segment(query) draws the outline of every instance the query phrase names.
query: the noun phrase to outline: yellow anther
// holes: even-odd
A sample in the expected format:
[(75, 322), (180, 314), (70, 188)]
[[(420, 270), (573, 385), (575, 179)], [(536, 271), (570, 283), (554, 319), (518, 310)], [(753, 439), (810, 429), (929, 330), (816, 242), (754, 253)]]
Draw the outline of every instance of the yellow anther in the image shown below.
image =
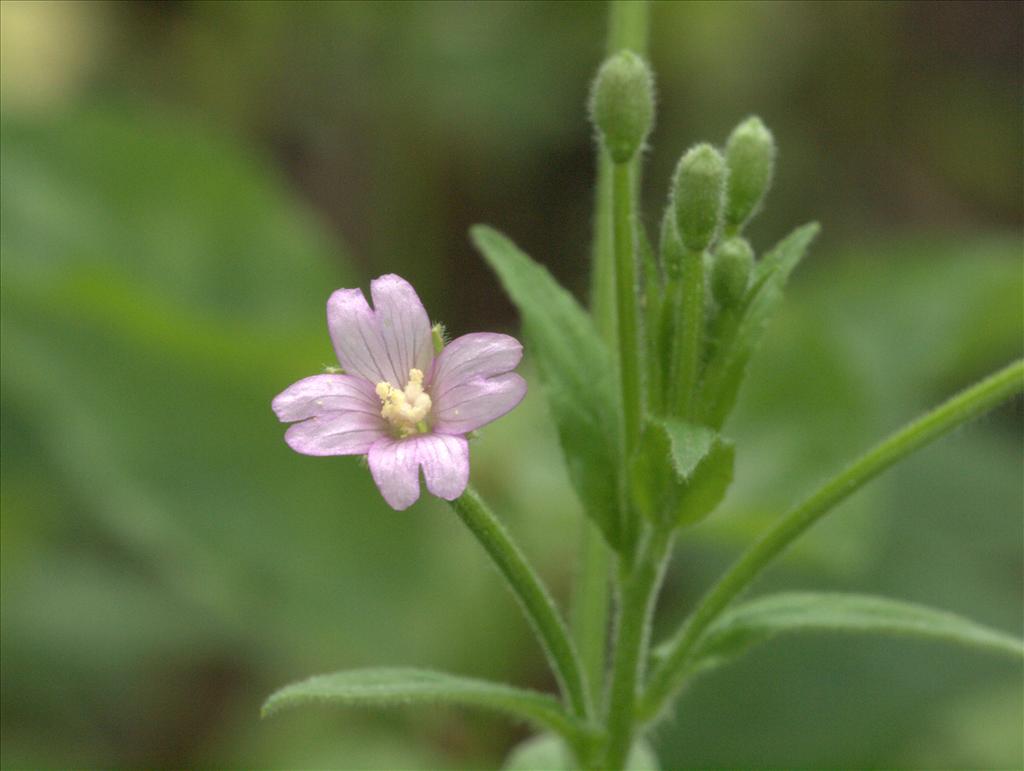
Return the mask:
[(422, 371), (414, 368), (409, 371), (409, 379), (404, 389), (399, 389), (384, 381), (377, 383), (375, 390), (382, 403), (381, 415), (404, 437), (417, 432), (422, 432), (426, 425), (425, 420), (430, 411), (432, 404), (430, 397), (423, 390), (422, 383), (424, 375)]

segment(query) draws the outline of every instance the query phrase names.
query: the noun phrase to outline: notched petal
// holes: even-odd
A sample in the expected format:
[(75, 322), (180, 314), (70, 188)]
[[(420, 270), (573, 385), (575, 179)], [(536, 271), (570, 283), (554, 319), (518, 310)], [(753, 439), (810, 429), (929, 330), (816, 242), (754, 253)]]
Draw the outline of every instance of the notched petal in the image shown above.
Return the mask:
[(386, 274), (371, 282), (371, 294), (383, 342), (386, 349), (389, 363), (401, 380), (400, 386), (404, 386), (410, 370), (414, 368), (427, 373), (433, 359), (431, 328), (428, 316), (414, 288), (405, 280), (394, 274)]
[(525, 380), (512, 371), (522, 358), (522, 345), (514, 338), (503, 334), (477, 333), (459, 337), (443, 350), (435, 363), (431, 393), (434, 405), (435, 431), (446, 434), (462, 434), (477, 429), (509, 412), (524, 398), (527, 388)]
[(464, 434), (477, 429), (503, 416), (517, 406), (525, 396), (527, 391), (526, 381), (516, 373), (508, 373), (490, 378), (475, 378), (448, 390), (435, 406), (435, 432), (446, 434)]
[(372, 477), (385, 500), (394, 510), (401, 511), (406, 509), (418, 500), (420, 494), (419, 473), (419, 466), (413, 446), (410, 442), (387, 437), (378, 440), (369, 448), (368, 461)]
[(461, 495), (467, 486), (469, 477), (469, 456), (468, 443), (464, 437), (429, 434), (402, 439), (384, 438), (374, 443), (369, 452), (368, 459), (372, 476), (386, 502), (396, 510), (404, 510), (417, 501), (420, 494), (420, 471), (421, 467), (429, 493), (447, 500), (453, 500)]
[(281, 422), (292, 422), (336, 412), (360, 412), (379, 415), (380, 403), (371, 384), (366, 380), (358, 376), (335, 374), (322, 374), (304, 378), (291, 385), (273, 400), (272, 408)]
[(518, 365), (522, 357), (522, 345), (514, 337), (496, 333), (473, 333), (458, 337), (444, 348), (436, 360), (431, 379), (431, 392), (435, 400), (440, 397), (450, 388), (477, 377), (489, 377), (510, 372)]
[(385, 424), (379, 416), (361, 412), (339, 412), (311, 418), (302, 422), (293, 424), (285, 433), (285, 441), (294, 450), (302, 454), (317, 456), (365, 454), (375, 442), (386, 435)]
[(404, 386), (404, 380), (400, 383), (395, 369), (389, 361), (388, 354), (381, 332), (379, 322), (360, 289), (339, 289), (332, 294), (327, 303), (327, 321), (329, 331), (338, 360), (346, 371), (360, 376), (374, 384), (386, 380), (398, 387)]
[(450, 501), (462, 495), (468, 483), (469, 477), (469, 452), (467, 440), (462, 436), (450, 436), (435, 434), (416, 438), (418, 459), (423, 471), (428, 490), (434, 495)]

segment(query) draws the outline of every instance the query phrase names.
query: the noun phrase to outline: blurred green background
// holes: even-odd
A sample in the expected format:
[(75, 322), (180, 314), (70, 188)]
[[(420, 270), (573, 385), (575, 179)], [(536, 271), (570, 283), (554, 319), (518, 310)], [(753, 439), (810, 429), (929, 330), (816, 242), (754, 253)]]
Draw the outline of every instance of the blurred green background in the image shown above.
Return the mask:
[[(550, 689), (541, 654), (488, 561), (445, 506), (428, 499), (403, 514), (388, 510), (356, 459), (299, 457), (286, 448), (268, 402), (288, 384), (333, 362), (322, 311), (328, 293), (394, 270), (409, 279), (450, 332), (518, 329), (514, 312), (464, 234), (476, 220), (501, 227), (584, 299), (595, 161), (584, 106), (589, 79), (602, 57), (606, 19), (601, 3), (2, 3), (0, 7), (2, 102), (2, 754), (4, 767), (120, 766), (466, 768), (492, 767), (525, 732), (496, 718), (449, 709), (301, 710), (260, 722), (259, 703), (274, 688), (312, 673), (373, 664), (421, 665)], [(1017, 3), (828, 3), (655, 3), (651, 57), (660, 84), (659, 115), (646, 172), (648, 222), (656, 223), (673, 162), (695, 140), (722, 141), (736, 121), (755, 111), (774, 129), (781, 151), (776, 187), (752, 234), (762, 249), (805, 219), (826, 227), (754, 367), (729, 431), (738, 444), (737, 485), (715, 517), (684, 537), (663, 594), (661, 632), (666, 633), (729, 558), (784, 507), (879, 435), (1022, 351), (1023, 7)], [(666, 767), (1022, 767), (1021, 666), (924, 643), (830, 638), (779, 641), (694, 684), (653, 740)], [(933, 446), (858, 494), (758, 584), (758, 591), (781, 587), (869, 591), (939, 605), (1018, 635), (1022, 634), (1021, 405), (1018, 401)], [(530, 362), (527, 400), (474, 444), (473, 480), (501, 513), (564, 601), (571, 591), (580, 520)]]

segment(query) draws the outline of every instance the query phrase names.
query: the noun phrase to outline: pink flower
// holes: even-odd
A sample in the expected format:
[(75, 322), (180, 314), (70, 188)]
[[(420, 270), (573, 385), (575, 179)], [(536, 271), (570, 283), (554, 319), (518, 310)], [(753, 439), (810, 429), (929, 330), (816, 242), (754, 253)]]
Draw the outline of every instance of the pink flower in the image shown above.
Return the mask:
[(296, 382), (273, 400), (272, 408), (281, 421), (292, 423), (284, 437), (291, 449), (306, 455), (367, 455), (371, 474), (386, 502), (396, 510), (405, 510), (420, 497), (420, 468), (430, 493), (450, 501), (462, 495), (469, 478), (469, 452), (466, 434), (506, 414), (520, 402), (527, 392), (524, 379), (512, 371), (522, 358), (522, 345), (514, 338), (503, 334), (477, 333), (457, 337), (435, 357), (431, 327), (425, 310), (411, 284), (393, 273), (371, 281), (372, 310), (360, 289), (335, 290), (327, 302), (327, 325), (337, 356), (346, 374), (318, 374)]

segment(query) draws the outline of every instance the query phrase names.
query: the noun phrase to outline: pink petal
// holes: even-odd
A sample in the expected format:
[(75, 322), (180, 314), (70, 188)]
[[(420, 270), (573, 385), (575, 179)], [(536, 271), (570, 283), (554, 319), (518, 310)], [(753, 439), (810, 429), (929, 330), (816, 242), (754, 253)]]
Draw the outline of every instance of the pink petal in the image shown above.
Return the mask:
[(476, 333), (459, 337), (443, 349), (435, 363), (430, 392), (433, 402), (434, 430), (446, 434), (463, 434), (480, 427), (500, 417), (515, 407), (524, 397), (527, 389), (526, 382), (518, 375), (511, 372), (522, 358), (522, 345), (511, 336), (489, 333)]
[(302, 454), (317, 456), (366, 454), (374, 443), (386, 435), (385, 423), (381, 417), (363, 412), (349, 411), (330, 413), (293, 424), (285, 433), (285, 441), (294, 450)]
[(347, 372), (360, 376), (374, 384), (386, 381), (399, 388), (404, 387), (408, 379), (408, 372), (403, 373), (401, 378), (389, 358), (376, 314), (369, 308), (361, 289), (339, 289), (330, 296), (327, 305), (327, 319), (329, 331), (339, 362)]
[(427, 434), (401, 439), (383, 438), (374, 443), (367, 455), (372, 476), (386, 502), (393, 508), (400, 511), (412, 505), (420, 496), (419, 471), (421, 467), (429, 492), (450, 501), (460, 496), (468, 483), (469, 473), (468, 442), (463, 437)]
[(444, 398), (434, 410), (435, 419), (434, 430), (440, 433), (461, 435), (477, 429), (497, 419), (510, 411), (521, 402), (527, 391), (526, 381), (516, 373), (509, 373), (491, 378), (476, 378), (447, 391)]
[(429, 434), (415, 438), (419, 460), (422, 468), (426, 485), (430, 493), (446, 500), (453, 500), (462, 495), (468, 483), (469, 477), (469, 453), (468, 442), (465, 437), (434, 434)]
[(433, 349), (431, 329), (428, 316), (413, 287), (405, 280), (395, 274), (386, 274), (371, 282), (371, 292), (375, 312), (389, 361), (402, 379), (401, 386), (405, 386), (410, 368), (416, 368), (427, 374), (433, 358)]
[(291, 385), (273, 400), (272, 408), (281, 422), (292, 422), (336, 412), (362, 412), (379, 416), (381, 404), (372, 384), (358, 376), (335, 374), (321, 374), (305, 378)]

